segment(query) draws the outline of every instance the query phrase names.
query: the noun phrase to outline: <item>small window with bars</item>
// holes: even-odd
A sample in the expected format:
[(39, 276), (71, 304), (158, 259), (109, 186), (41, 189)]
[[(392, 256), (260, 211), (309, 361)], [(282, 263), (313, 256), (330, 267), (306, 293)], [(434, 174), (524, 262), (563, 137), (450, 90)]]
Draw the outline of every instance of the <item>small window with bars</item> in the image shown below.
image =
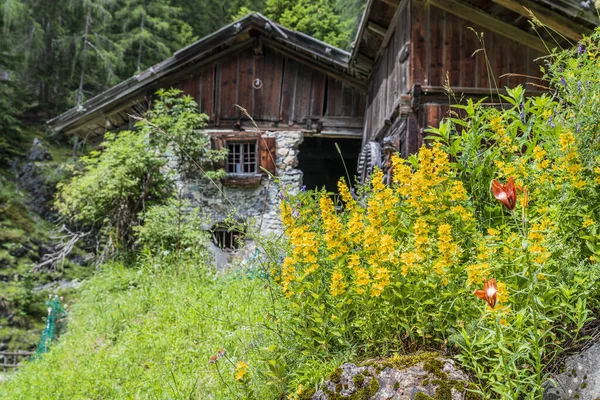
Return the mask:
[(217, 226), (212, 229), (213, 244), (223, 250), (228, 251), (233, 251), (239, 248), (244, 236), (244, 232), (235, 229), (231, 229), (224, 227), (219, 227)]
[(257, 173), (257, 148), (256, 141), (249, 141), (245, 142), (227, 142), (228, 154), (226, 169), (227, 173), (241, 174), (248, 173)]

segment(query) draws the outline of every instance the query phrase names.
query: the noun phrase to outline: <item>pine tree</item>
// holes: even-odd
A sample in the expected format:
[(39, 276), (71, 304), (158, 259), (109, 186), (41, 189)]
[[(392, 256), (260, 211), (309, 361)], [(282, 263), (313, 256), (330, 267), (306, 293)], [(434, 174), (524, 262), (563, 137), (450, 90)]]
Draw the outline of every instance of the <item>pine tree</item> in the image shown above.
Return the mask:
[[(348, 47), (350, 38), (350, 31), (343, 29), (341, 20), (334, 12), (331, 0), (296, 0), (291, 8), (285, 9), (279, 19), (281, 24), (292, 29), (300, 31), (338, 47)], [(288, 1), (283, 0), (282, 4)], [(279, 7), (276, 12), (280, 12)]]
[(116, 37), (124, 57), (123, 58), (124, 63), (120, 70), (122, 75), (127, 76), (140, 71), (168, 57), (175, 51), (192, 42), (194, 39), (191, 27), (181, 19), (181, 10), (168, 4), (163, 0), (121, 0), (118, 5), (118, 10), (115, 14), (114, 26), (113, 31), (117, 31)]

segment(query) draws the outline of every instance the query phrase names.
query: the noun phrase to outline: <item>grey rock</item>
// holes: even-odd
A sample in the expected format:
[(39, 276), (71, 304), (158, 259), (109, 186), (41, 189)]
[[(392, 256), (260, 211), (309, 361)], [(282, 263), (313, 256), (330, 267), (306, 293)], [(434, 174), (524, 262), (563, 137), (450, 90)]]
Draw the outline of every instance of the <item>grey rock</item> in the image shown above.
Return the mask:
[(596, 343), (587, 349), (570, 357), (565, 361), (564, 372), (554, 377), (554, 383), (548, 383), (544, 396), (544, 400), (574, 399), (589, 400), (594, 400), (600, 397), (600, 343)]
[(27, 159), (31, 161), (43, 161), (52, 160), (52, 157), (48, 150), (44, 147), (41, 141), (37, 138), (35, 138), (32, 144), (31, 148), (27, 154)]
[[(418, 392), (434, 397), (441, 387), (445, 386), (446, 390), (450, 390), (450, 398), (454, 400), (464, 400), (465, 391), (455, 388), (465, 388), (469, 383), (468, 376), (455, 367), (453, 360), (438, 358), (438, 362), (442, 363), (441, 372), (432, 373), (425, 368), (425, 361), (409, 367), (398, 369), (382, 364), (377, 370), (371, 363), (367, 366), (358, 366), (352, 363), (346, 363), (340, 367), (341, 371), (338, 378), (330, 378), (336, 381), (327, 380), (312, 397), (312, 400), (330, 400), (330, 395), (335, 394), (343, 398), (348, 398), (360, 392), (362, 398), (368, 398), (372, 400), (412, 400)], [(374, 378), (377, 382), (373, 383)]]

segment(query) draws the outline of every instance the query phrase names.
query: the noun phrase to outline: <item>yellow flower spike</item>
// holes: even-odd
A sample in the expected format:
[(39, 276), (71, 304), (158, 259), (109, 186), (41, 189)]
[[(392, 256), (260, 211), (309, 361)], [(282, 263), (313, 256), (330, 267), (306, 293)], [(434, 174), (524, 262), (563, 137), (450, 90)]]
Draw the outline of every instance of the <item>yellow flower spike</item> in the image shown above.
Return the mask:
[(240, 361), (236, 364), (235, 369), (235, 378), (238, 382), (239, 381), (243, 380), (246, 375), (248, 371), (249, 366), (244, 362)]
[(330, 285), (330, 291), (333, 296), (337, 296), (343, 294), (345, 290), (346, 285), (344, 281), (343, 280), (343, 276), (340, 270), (336, 270), (332, 275), (332, 281)]
[(356, 205), (356, 202), (352, 196), (348, 187), (343, 178), (341, 178), (338, 182), (338, 189), (340, 196), (342, 199), (345, 205), (346, 210), (348, 211), (352, 211)]

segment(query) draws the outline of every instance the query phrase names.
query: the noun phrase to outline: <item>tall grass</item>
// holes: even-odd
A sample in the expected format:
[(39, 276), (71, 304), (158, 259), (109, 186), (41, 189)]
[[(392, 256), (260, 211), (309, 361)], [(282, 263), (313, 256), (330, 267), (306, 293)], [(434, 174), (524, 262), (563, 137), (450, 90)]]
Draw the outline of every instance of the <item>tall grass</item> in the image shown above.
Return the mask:
[[(206, 266), (190, 260), (177, 263), (172, 259), (161, 257), (140, 262), (136, 269), (117, 264), (105, 266), (104, 270), (87, 282), (70, 316), (68, 331), (47, 355), (39, 360), (29, 362), (5, 383), (0, 384), (0, 399), (124, 399), (129, 398), (214, 399), (237, 398), (250, 390), (255, 398), (277, 398), (282, 389), (281, 385), (267, 384), (268, 377), (259, 371), (269, 369), (261, 349), (277, 341), (273, 332), (263, 328), (268, 295), (259, 280), (250, 280), (240, 275), (217, 276), (208, 272)], [(250, 366), (245, 386), (234, 380), (234, 363), (243, 360)], [(224, 347), (228, 360), (222, 357), (217, 364), (208, 364), (208, 358)]]

